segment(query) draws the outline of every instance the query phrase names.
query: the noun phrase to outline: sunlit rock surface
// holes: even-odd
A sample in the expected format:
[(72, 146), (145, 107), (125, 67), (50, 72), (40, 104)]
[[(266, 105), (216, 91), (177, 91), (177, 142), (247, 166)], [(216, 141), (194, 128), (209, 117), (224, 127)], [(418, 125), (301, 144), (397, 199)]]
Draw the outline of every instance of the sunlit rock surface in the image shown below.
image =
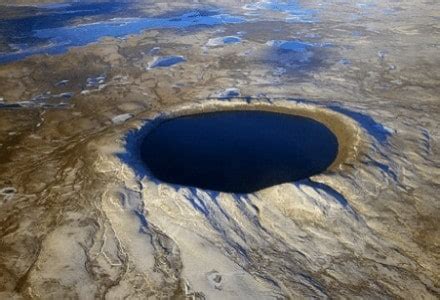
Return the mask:
[[(439, 129), (440, 103), (440, 2), (407, 0), (397, 1), (224, 1), (143, 1), (115, 5), (101, 2), (80, 8), (78, 4), (8, 0), (0, 6), (0, 224), (0, 298), (85, 299), (205, 298), (209, 299), (336, 298), (381, 298), (436, 299), (440, 297), (440, 133)], [(251, 194), (233, 194), (167, 185), (139, 172), (142, 167), (136, 157), (136, 138), (155, 118), (168, 114), (241, 107), (247, 110), (255, 106), (299, 112), (319, 118), (337, 133), (344, 155), (330, 170), (306, 180), (274, 186)], [(153, 68), (152, 64), (165, 57), (182, 57), (185, 62)], [(228, 43), (224, 37), (238, 37), (237, 42)]]

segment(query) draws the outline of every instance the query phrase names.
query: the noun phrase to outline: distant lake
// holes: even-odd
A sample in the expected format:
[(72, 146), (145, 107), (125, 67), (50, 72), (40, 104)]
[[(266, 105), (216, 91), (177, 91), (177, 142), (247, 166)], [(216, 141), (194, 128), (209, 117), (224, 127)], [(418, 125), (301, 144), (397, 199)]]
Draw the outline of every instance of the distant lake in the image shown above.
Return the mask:
[[(22, 59), (35, 54), (57, 54), (66, 52), (70, 48), (76, 46), (83, 46), (97, 41), (103, 37), (124, 37), (131, 34), (140, 34), (143, 30), (154, 29), (174, 29), (201, 26), (212, 26), (244, 22), (243, 18), (229, 15), (216, 10), (194, 10), (181, 12), (176, 15), (168, 15), (152, 17), (132, 16), (127, 17), (124, 10), (128, 4), (115, 2), (105, 2), (101, 3), (74, 3), (61, 5), (21, 8), (21, 10), (28, 10), (34, 14), (14, 18), (0, 19), (0, 45), (8, 45), (8, 49), (0, 49), (0, 63), (5, 63)], [(91, 17), (99, 19), (93, 22), (86, 20)], [(0, 9), (5, 8), (11, 9), (11, 7), (0, 6)]]

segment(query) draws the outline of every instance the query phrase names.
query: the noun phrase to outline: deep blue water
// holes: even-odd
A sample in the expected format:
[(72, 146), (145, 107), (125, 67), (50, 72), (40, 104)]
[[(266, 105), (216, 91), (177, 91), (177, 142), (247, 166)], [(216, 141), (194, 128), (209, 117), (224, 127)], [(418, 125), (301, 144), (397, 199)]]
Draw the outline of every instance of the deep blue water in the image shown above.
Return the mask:
[(230, 111), (191, 115), (162, 121), (146, 135), (141, 144), (140, 155), (150, 174), (160, 181), (183, 186), (196, 187), (209, 190), (239, 193), (249, 193), (281, 183), (300, 180), (322, 172), (335, 160), (338, 150), (337, 137), (323, 124), (308, 118), (277, 113), (257, 111)]

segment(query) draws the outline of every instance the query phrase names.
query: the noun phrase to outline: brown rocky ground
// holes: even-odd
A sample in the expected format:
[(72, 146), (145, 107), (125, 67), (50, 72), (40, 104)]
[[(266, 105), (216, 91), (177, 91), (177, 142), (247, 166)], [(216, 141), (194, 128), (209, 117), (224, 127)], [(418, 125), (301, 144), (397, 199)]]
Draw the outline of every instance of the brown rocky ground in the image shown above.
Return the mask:
[[(105, 38), (96, 43), (54, 56), (38, 56), (0, 66), (0, 179), (0, 298), (157, 298), (161, 297), (254, 298), (376, 298), (437, 299), (440, 294), (440, 231), (440, 143), (439, 121), (440, 107), (439, 4), (435, 1), (367, 2), (363, 7), (350, 1), (328, 2), (317, 0), (302, 4), (319, 12), (319, 23), (288, 23), (280, 12), (268, 12), (248, 23), (175, 30), (152, 30), (122, 39)], [(355, 125), (351, 131), (363, 146), (362, 155), (339, 171), (315, 176), (310, 184), (284, 184), (246, 196), (177, 189), (136, 177), (132, 169), (114, 154), (123, 151), (125, 134), (159, 113), (181, 110), (268, 103), (278, 108), (337, 111)], [(285, 57), (273, 51), (267, 42), (278, 39), (308, 40), (315, 44), (328, 43), (328, 47), (314, 47), (295, 59), (292, 68), (283, 68)], [(149, 69), (154, 56), (180, 55), (187, 61), (169, 68)], [(237, 34), (244, 31), (241, 43), (219, 47), (206, 47), (210, 38)], [(157, 2), (153, 12), (197, 5), (184, 2)], [(217, 100), (230, 87), (253, 99), (250, 104), (241, 98)], [(244, 3), (216, 1), (237, 15), (245, 14)], [(210, 211), (209, 216), (202, 215), (191, 203), (201, 203)], [(12, 103), (19, 103), (23, 107), (11, 108)], [(340, 196), (348, 202), (341, 206)], [(308, 99), (307, 103), (292, 99)]]

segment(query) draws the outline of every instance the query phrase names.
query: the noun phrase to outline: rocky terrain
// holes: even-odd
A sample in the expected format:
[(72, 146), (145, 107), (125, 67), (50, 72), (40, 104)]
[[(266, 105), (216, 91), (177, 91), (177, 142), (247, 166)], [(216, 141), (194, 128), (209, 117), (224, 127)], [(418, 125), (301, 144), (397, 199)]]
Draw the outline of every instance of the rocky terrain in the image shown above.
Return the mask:
[[(14, 14), (0, 13), (0, 169), (0, 299), (122, 299), (168, 298), (187, 299), (351, 298), (438, 299), (440, 295), (440, 4), (436, 1), (407, 0), (393, 1), (224, 1), (141, 1), (100, 14), (79, 15), (55, 26), (33, 30), (11, 26), (36, 15), (51, 16), (61, 11), (39, 8), (44, 1), (13, 1), (1, 4)], [(138, 173), (140, 163), (136, 156), (136, 143), (142, 136), (142, 129), (158, 116), (241, 108), (289, 111), (320, 120), (337, 134), (341, 153), (330, 170), (306, 180), (274, 186), (251, 194), (229, 194), (168, 185)], [(12, 37), (23, 29), (23, 45)], [(102, 30), (110, 26), (120, 29), (121, 34)]]

